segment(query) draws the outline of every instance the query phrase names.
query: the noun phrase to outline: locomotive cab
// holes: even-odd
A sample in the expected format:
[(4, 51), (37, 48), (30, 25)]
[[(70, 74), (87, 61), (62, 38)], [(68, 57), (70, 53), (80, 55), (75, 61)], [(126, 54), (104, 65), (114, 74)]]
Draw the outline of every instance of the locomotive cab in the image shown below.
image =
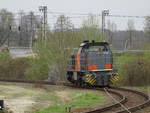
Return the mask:
[(115, 73), (113, 67), (113, 58), (111, 50), (108, 43), (106, 42), (97, 42), (91, 41), (93, 42), (85, 41), (80, 45), (80, 46), (77, 53), (76, 53), (71, 56), (71, 64), (68, 69), (67, 74), (67, 79), (72, 83), (80, 85), (88, 85), (105, 86), (109, 86), (111, 82), (111, 79), (114, 77)]

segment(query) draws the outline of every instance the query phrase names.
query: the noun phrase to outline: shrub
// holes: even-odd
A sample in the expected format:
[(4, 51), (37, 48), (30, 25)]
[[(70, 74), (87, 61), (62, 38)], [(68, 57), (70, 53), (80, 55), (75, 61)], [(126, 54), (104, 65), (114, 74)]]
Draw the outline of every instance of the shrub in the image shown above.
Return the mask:
[[(117, 59), (118, 65), (117, 63), (117, 68), (119, 71), (120, 77), (121, 79), (119, 83), (121, 86), (121, 84), (124, 85), (141, 86), (147, 85), (150, 84), (150, 76), (149, 78), (150, 72), (150, 53), (146, 51), (147, 52), (131, 53), (126, 53), (121, 56), (120, 55)], [(144, 47), (140, 49), (145, 50), (149, 50), (150, 48), (149, 44), (147, 47), (147, 45)]]
[(124, 70), (126, 78), (125, 77), (124, 83), (125, 85), (138, 86), (150, 85), (150, 61), (146, 59), (143, 58), (145, 57), (139, 57), (137, 58), (136, 58), (130, 61), (124, 65)]
[(22, 58), (12, 59), (9, 54), (9, 53), (4, 51), (3, 53), (1, 50), (0, 55), (0, 78), (3, 79), (25, 79), (25, 72), (28, 66), (28, 58)]
[(25, 73), (26, 79), (31, 80), (43, 80), (47, 79), (48, 71), (48, 67), (47, 63), (44, 59), (40, 58), (34, 58), (29, 60), (29, 64)]

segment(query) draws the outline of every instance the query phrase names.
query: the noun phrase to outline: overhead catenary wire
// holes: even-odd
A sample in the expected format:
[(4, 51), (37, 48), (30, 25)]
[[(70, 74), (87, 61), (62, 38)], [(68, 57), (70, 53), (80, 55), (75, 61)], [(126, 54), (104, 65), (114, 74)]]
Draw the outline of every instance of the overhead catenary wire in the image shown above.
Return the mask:
[[(69, 16), (71, 17), (69, 18), (74, 18), (72, 17), (79, 18), (80, 18), (84, 16), (86, 17), (90, 15), (90, 14), (94, 16), (103, 16), (101, 14), (97, 13), (77, 13), (63, 12), (48, 11), (47, 12), (48, 14), (59, 15), (74, 15), (74, 16)], [(114, 17), (129, 18), (145, 18), (150, 16), (144, 16), (134, 15), (136, 16), (132, 15), (127, 15), (113, 14), (115, 15), (111, 14), (113, 15), (106, 15), (109, 17)], [(28, 14), (32, 12), (35, 14), (42, 14), (39, 12), (32, 11), (28, 12), (23, 12), (24, 14)], [(17, 15), (21, 14), (19, 13), (21, 12), (16, 12), (11, 14)], [(6, 14), (10, 15), (11, 13), (4, 13)], [(3, 13), (1, 13), (0, 14), (1, 15), (5, 14)], [(77, 16), (75, 17), (75, 14)]]

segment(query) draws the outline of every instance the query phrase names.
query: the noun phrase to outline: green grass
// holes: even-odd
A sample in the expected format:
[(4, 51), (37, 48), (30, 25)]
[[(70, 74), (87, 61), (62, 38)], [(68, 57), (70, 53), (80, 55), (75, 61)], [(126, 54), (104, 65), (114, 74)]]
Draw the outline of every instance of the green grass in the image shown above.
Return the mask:
[(103, 97), (102, 95), (92, 92), (85, 92), (83, 93), (76, 93), (79, 94), (75, 97), (77, 98), (73, 98), (71, 103), (69, 104), (77, 107), (82, 107), (91, 106), (97, 103), (101, 103), (105, 101), (104, 95)]
[[(72, 98), (71, 101), (65, 104), (60, 104), (62, 103), (58, 104), (58, 103), (54, 105), (47, 107), (49, 108), (43, 109), (39, 111), (33, 112), (36, 113), (66, 113), (66, 107), (72, 106), (73, 109), (77, 108), (90, 107), (95, 106), (93, 105), (101, 104), (105, 102), (106, 102), (105, 99), (106, 98), (102, 95), (94, 92), (88, 92), (90, 91), (86, 92), (76, 91), (77, 92), (73, 91), (73, 92), (69, 94), (71, 95), (67, 95), (71, 98)], [(71, 96), (72, 94), (72, 97)]]

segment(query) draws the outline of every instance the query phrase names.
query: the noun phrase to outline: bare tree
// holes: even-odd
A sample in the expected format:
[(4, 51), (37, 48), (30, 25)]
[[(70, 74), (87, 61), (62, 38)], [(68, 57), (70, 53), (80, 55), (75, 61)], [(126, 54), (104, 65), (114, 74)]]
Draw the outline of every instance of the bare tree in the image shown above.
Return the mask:
[(66, 35), (71, 31), (72, 32), (74, 28), (74, 26), (71, 22), (69, 18), (64, 15), (60, 15), (57, 19), (57, 20), (54, 26), (55, 28), (55, 32), (59, 47), (62, 48), (62, 47), (65, 48), (62, 46), (66, 46), (64, 44), (65, 42), (64, 41), (65, 37), (68, 37)]
[(117, 25), (109, 20), (108, 19), (107, 26), (109, 38), (109, 42), (112, 43), (113, 38), (114, 34), (115, 31), (116, 33), (117, 29)]
[(91, 14), (90, 13), (87, 19), (83, 21), (82, 26), (80, 30), (80, 35), (81, 39), (86, 40), (91, 40), (102, 41), (103, 39), (103, 38), (100, 31), (99, 22), (95, 15)]
[(96, 16), (92, 14), (89, 14), (88, 18), (87, 19), (83, 21), (82, 26), (82, 27), (91, 28), (91, 27), (94, 28), (99, 28), (99, 22), (97, 18), (96, 20)]
[(73, 29), (74, 27), (70, 20), (69, 19), (69, 18), (64, 15), (60, 15), (57, 19), (57, 21), (55, 25), (55, 31), (63, 31), (61, 32), (65, 31), (68, 31)]
[(40, 18), (32, 12), (31, 12), (27, 14), (22, 11), (21, 11), (19, 15), (20, 19), (19, 20), (19, 34), (18, 38), (19, 42), (19, 46), (28, 46), (26, 47), (32, 46), (32, 41), (35, 40), (36, 29), (40, 27), (41, 27)]
[(14, 25), (15, 21), (14, 23), (14, 15), (10, 12), (5, 9), (1, 9), (3, 10), (0, 10), (0, 44), (2, 45), (7, 42), (8, 42), (10, 34), (11, 26)]
[(145, 22), (146, 20), (145, 25), (145, 32), (147, 36), (147, 38), (148, 36), (150, 40), (150, 16), (149, 16), (145, 18)]

